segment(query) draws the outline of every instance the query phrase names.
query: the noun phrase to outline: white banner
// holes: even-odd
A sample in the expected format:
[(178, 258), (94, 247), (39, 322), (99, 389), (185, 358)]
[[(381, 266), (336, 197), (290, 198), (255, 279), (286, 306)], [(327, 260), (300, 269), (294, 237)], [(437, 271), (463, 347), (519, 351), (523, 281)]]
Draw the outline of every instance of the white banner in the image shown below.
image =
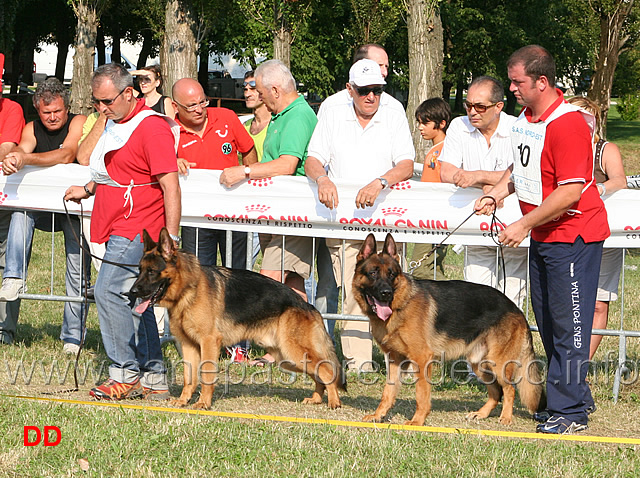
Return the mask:
[[(482, 194), (477, 188), (459, 189), (452, 185), (411, 181), (402, 182), (381, 193), (373, 207), (362, 210), (355, 207), (355, 197), (363, 184), (350, 181), (336, 181), (339, 195), (339, 206), (331, 211), (317, 201), (317, 186), (306, 178), (286, 176), (246, 181), (228, 190), (219, 184), (220, 171), (192, 170), (187, 177), (181, 177), (182, 199), (182, 224), (207, 228), (265, 232), (280, 234), (353, 239), (362, 239), (372, 231), (380, 241), (390, 231), (399, 242), (439, 243), (471, 214), (474, 201)], [(90, 180), (88, 167), (72, 164), (41, 168), (28, 166), (16, 174), (7, 177), (0, 175), (0, 210), (7, 208), (38, 209), (59, 212), (64, 212), (62, 197), (68, 186), (85, 184)], [(631, 190), (623, 190), (604, 198), (612, 234), (605, 244), (609, 247), (640, 248), (640, 192)], [(492, 245), (490, 217), (472, 215), (447, 242), (451, 244)], [(498, 230), (521, 217), (516, 197), (512, 194), (497, 213), (500, 222), (493, 230)], [(84, 211), (91, 212), (92, 199), (83, 201)], [(80, 209), (75, 203), (67, 203), (69, 210), (78, 213)]]

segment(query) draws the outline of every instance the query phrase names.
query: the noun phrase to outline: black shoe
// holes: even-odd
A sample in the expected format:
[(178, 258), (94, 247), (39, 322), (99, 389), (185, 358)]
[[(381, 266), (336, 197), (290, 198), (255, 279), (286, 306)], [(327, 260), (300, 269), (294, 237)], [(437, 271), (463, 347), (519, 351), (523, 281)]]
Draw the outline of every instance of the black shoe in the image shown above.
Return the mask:
[(585, 424), (580, 424), (560, 416), (553, 416), (544, 423), (537, 425), (536, 430), (539, 433), (564, 435), (571, 434), (585, 430), (589, 427)]
[(87, 288), (86, 293), (87, 299), (91, 300), (95, 300), (94, 287), (95, 286), (91, 286)]
[(0, 345), (12, 345), (13, 343), (13, 338), (9, 332), (4, 331), (0, 331)]
[(548, 411), (544, 410), (544, 411), (533, 413), (533, 418), (536, 422), (540, 423), (544, 423), (545, 422), (551, 418), (551, 416)]

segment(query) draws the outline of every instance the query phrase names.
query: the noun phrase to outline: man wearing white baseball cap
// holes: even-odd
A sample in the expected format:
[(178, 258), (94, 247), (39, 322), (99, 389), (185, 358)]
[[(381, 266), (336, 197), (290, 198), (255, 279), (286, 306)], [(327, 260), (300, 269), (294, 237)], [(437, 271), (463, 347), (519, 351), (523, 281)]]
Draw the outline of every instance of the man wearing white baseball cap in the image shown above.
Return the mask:
[[(368, 59), (374, 61), (379, 65), (382, 77), (386, 80), (389, 70), (389, 59), (385, 50), (381, 45), (374, 43), (370, 43), (359, 46), (354, 54), (353, 60), (353, 64), (362, 59)], [(321, 119), (327, 109), (334, 106), (348, 104), (352, 101), (347, 89), (343, 89), (325, 99), (320, 106), (318, 113), (318, 118)], [(385, 92), (380, 95), (380, 104), (384, 106), (392, 108), (404, 113), (405, 109), (401, 102), (391, 95)]]
[[(381, 104), (380, 99), (386, 84), (377, 62), (363, 58), (352, 65), (347, 86), (351, 101), (328, 106), (319, 120), (310, 142), (305, 170), (307, 177), (317, 183), (319, 201), (330, 210), (339, 204), (338, 190), (332, 180), (336, 178), (362, 182), (363, 186), (358, 192), (355, 202), (355, 208), (379, 207), (377, 199), (381, 191), (412, 176), (415, 152), (407, 119), (403, 111)], [(342, 267), (342, 239), (326, 239), (332, 259), (334, 274), (339, 284), (344, 269), (344, 291), (343, 313), (351, 315), (364, 315), (350, 293), (357, 255), (363, 241), (347, 240), (344, 255), (344, 268)], [(350, 369), (365, 370), (372, 368), (372, 345), (368, 322), (345, 322), (342, 334), (342, 348)]]

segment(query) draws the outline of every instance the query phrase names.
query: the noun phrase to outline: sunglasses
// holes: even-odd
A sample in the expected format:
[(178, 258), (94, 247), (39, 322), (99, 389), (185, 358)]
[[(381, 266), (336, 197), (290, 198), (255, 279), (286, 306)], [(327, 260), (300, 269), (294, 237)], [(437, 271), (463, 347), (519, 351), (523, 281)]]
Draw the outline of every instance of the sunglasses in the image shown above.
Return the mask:
[(367, 96), (372, 92), (373, 92), (375, 96), (380, 96), (384, 91), (384, 86), (366, 87), (361, 87), (355, 86), (358, 95), (363, 97)]
[(469, 111), (473, 108), (476, 112), (481, 114), (486, 112), (488, 109), (497, 105), (497, 103), (492, 104), (488, 105), (484, 105), (479, 103), (471, 103), (465, 100), (464, 104), (465, 110)]
[(255, 80), (250, 80), (252, 81), (244, 81), (243, 84), (243, 88), (245, 89), (248, 87), (255, 89), (256, 88), (256, 84)]
[(203, 110), (209, 105), (209, 101), (210, 100), (206, 99), (194, 105), (188, 106), (188, 107), (181, 104), (174, 100), (174, 102), (188, 112), (193, 112), (197, 110), (198, 108), (202, 108)]
[(138, 83), (141, 84), (147, 84), (152, 82), (151, 78), (148, 76), (142, 76), (138, 77)]
[(126, 86), (120, 93), (113, 98), (111, 99), (98, 99), (94, 97), (91, 98), (92, 103), (97, 106), (101, 103), (105, 106), (111, 106), (116, 100), (127, 88)]

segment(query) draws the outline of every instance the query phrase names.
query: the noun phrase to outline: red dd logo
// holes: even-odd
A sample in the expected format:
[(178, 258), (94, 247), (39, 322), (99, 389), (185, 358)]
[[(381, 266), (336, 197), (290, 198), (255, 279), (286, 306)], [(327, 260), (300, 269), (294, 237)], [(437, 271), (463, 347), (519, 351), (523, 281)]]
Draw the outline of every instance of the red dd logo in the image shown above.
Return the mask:
[[(24, 426), (24, 436), (23, 440), (24, 446), (34, 446), (38, 445), (41, 441), (44, 434), (44, 438), (43, 442), (44, 446), (57, 446), (61, 441), (61, 433), (60, 429), (56, 426), (45, 426), (43, 432), (36, 426)], [(51, 431), (55, 432), (55, 441), (50, 441), (50, 433)], [(32, 431), (35, 432), (35, 440), (33, 441), (30, 440), (30, 435), (33, 435)]]

